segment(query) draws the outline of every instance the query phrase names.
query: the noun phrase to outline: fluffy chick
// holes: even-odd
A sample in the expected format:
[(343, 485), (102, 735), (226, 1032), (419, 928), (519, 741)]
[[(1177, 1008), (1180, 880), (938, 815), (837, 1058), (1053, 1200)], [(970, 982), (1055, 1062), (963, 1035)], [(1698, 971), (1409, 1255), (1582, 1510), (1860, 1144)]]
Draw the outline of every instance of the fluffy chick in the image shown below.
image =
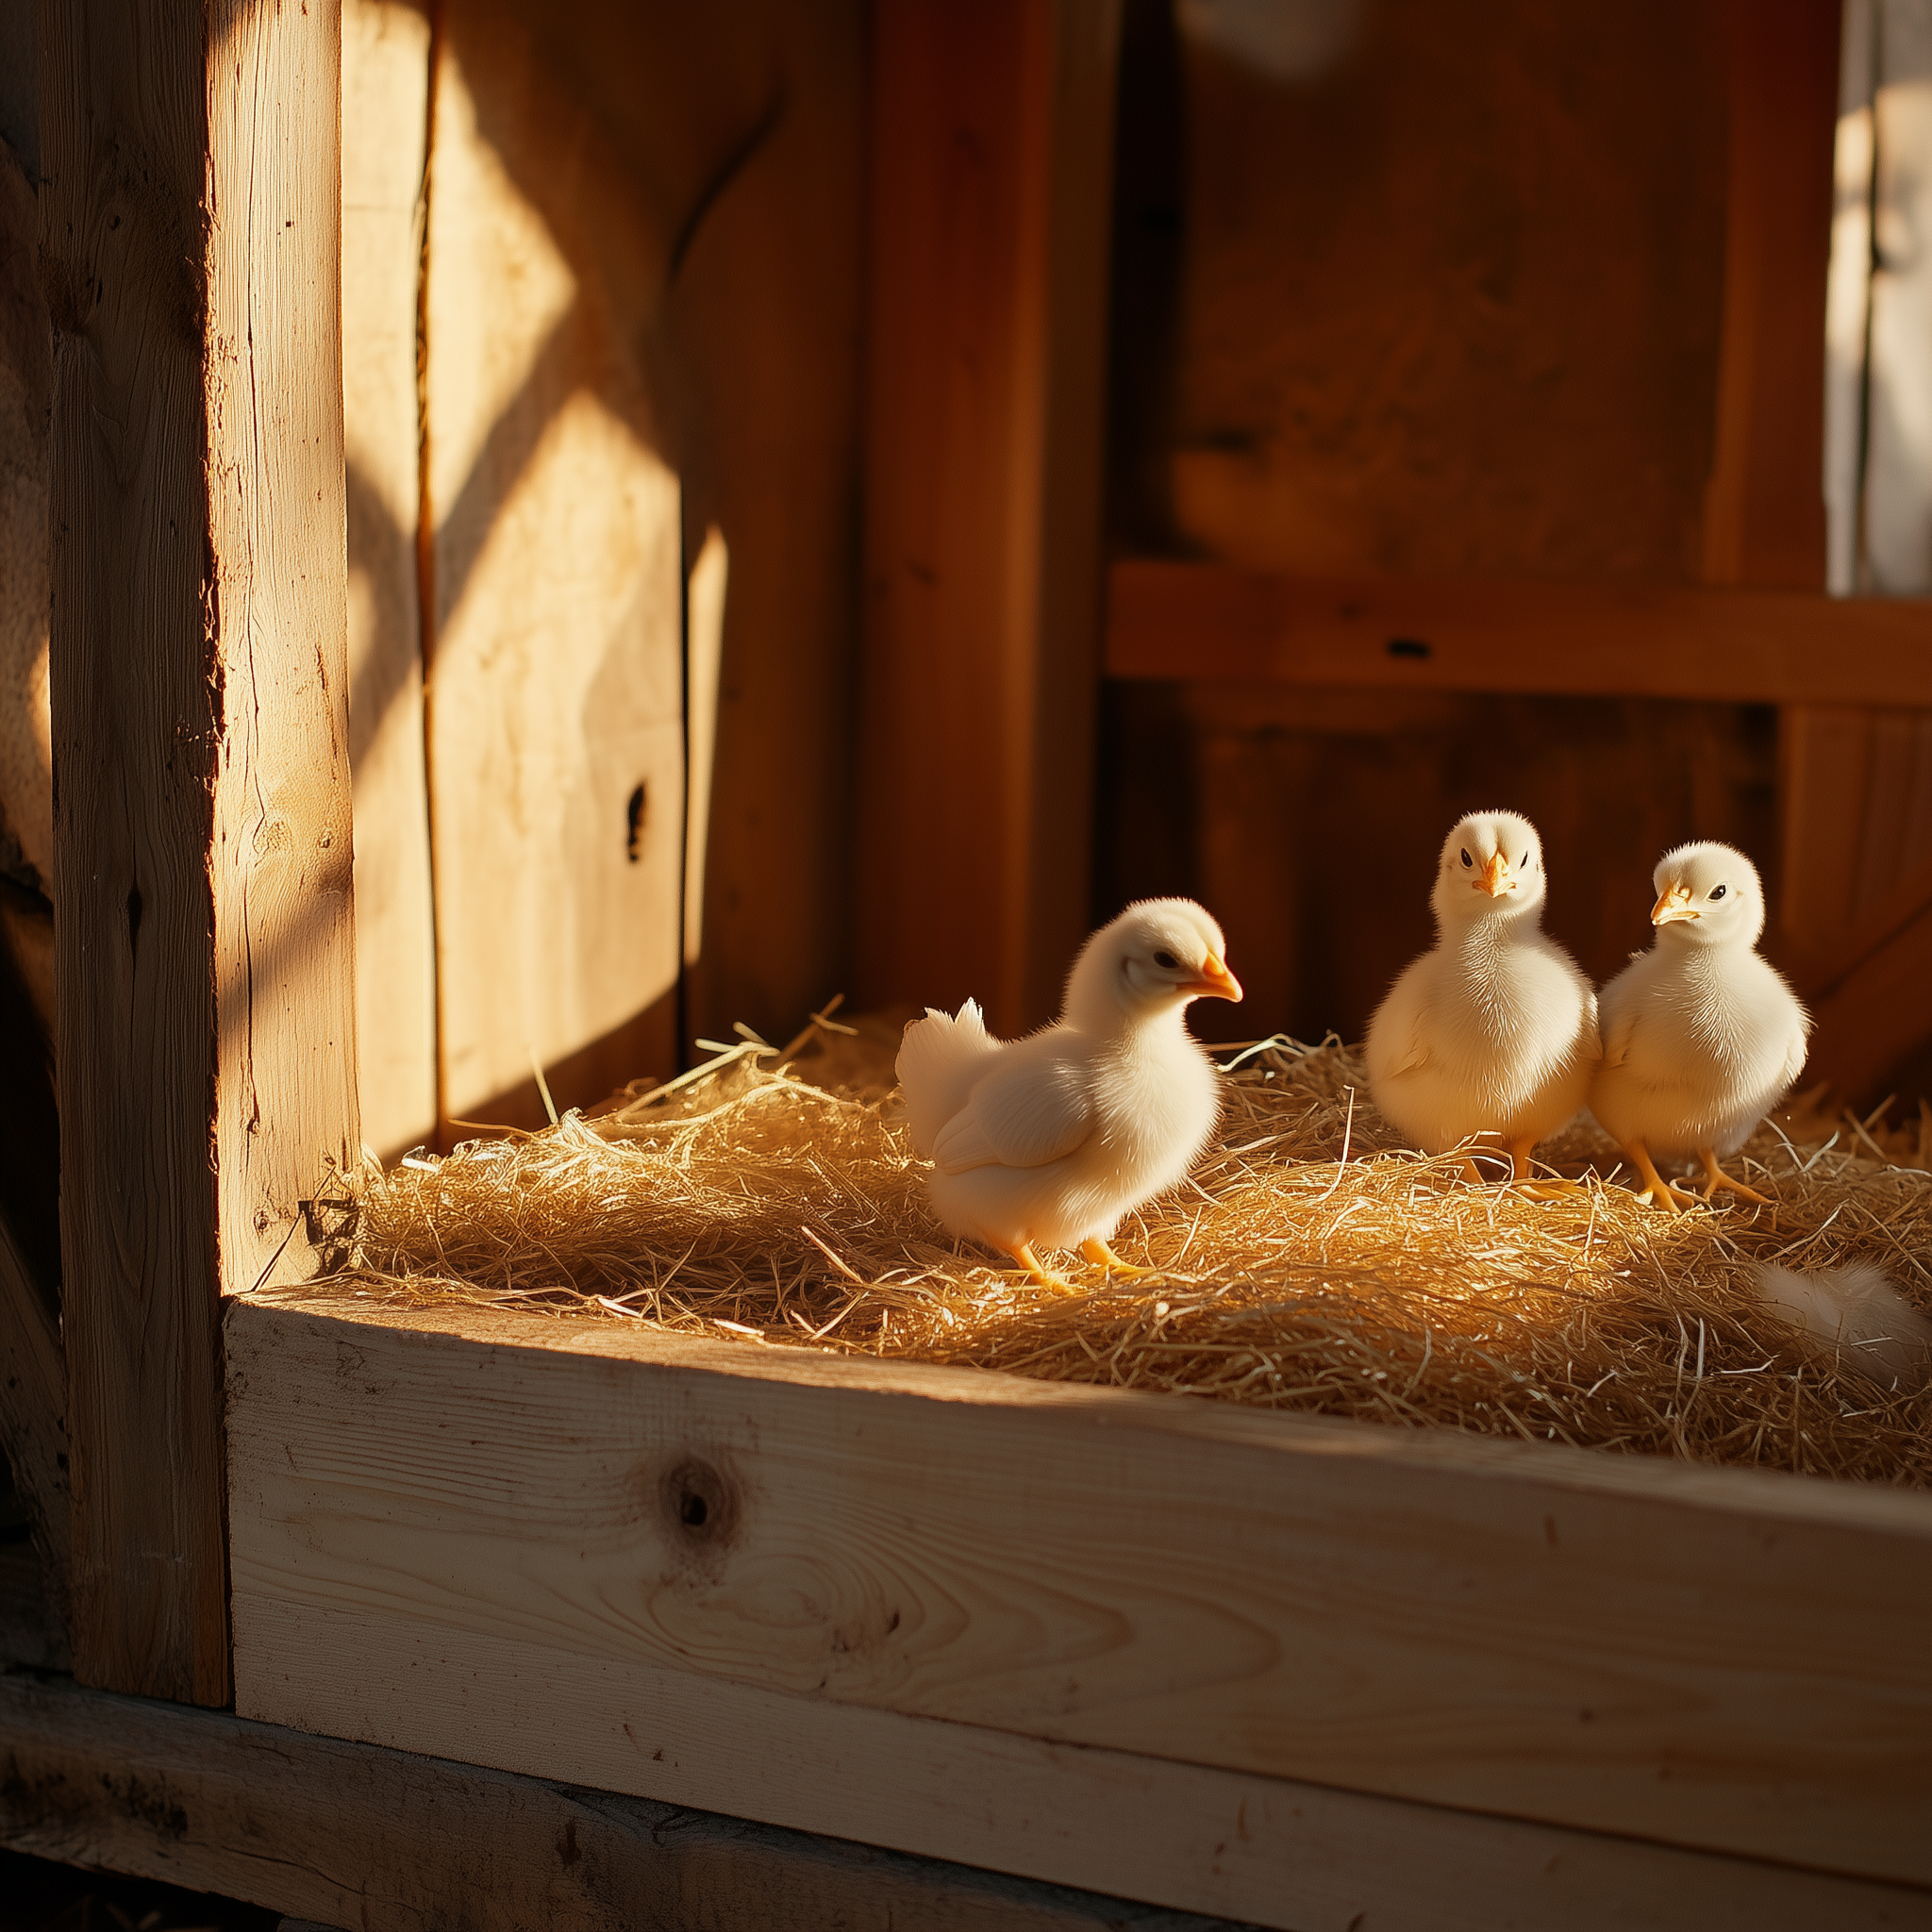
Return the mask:
[(1065, 1286), (1041, 1267), (1035, 1247), (1076, 1247), (1097, 1266), (1124, 1269), (1107, 1243), (1122, 1216), (1181, 1178), (1204, 1147), (1219, 1116), (1214, 1065), (1184, 1028), (1185, 1008), (1198, 996), (1241, 1000), (1242, 991), (1225, 966), (1224, 934), (1211, 917), (1191, 900), (1167, 899), (1137, 903), (1088, 940), (1070, 973), (1059, 1023), (1014, 1042), (991, 1037), (973, 1000), (955, 1018), (932, 1009), (906, 1028), (896, 1065), (915, 1150), (935, 1161), (927, 1190), (934, 1211), (949, 1231), (1006, 1251), (1043, 1285)]
[[(1528, 820), (1509, 811), (1485, 811), (1465, 816), (1445, 840), (1431, 897), (1439, 942), (1403, 972), (1370, 1024), (1366, 1057), (1372, 1098), (1388, 1120), (1423, 1152), (1443, 1152), (1477, 1136), (1498, 1136), (1509, 1153), (1515, 1181), (1526, 1182), (1532, 1147), (1581, 1111), (1598, 1052), (1596, 1003), (1590, 982), (1567, 953), (1540, 930), (1547, 880), (1540, 839)], [(1464, 1171), (1474, 1182), (1483, 1177), (1466, 1155)]]
[(1654, 1156), (1695, 1153), (1704, 1166), (1707, 1201), (1722, 1187), (1760, 1203), (1768, 1198), (1724, 1174), (1719, 1158), (1735, 1151), (1790, 1088), (1804, 1065), (1809, 1017), (1784, 979), (1755, 949), (1765, 924), (1764, 895), (1757, 869), (1744, 855), (1722, 843), (1697, 841), (1667, 853), (1654, 871), (1656, 941), (1601, 991), (1604, 1056), (1591, 1087), (1590, 1107), (1644, 1182), (1639, 1195), (1674, 1209), (1680, 1204), (1654, 1165)]

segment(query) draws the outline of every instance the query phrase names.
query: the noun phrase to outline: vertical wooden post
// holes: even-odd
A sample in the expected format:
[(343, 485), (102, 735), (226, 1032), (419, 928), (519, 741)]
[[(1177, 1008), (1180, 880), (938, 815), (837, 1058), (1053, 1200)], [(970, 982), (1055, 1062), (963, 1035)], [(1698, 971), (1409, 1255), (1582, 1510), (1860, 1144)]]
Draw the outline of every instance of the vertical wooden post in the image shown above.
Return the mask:
[(231, 0), (41, 0), (44, 269), (55, 328), (53, 704), (60, 901), (57, 938), (65, 1321), (72, 1450), (75, 1674), (92, 1685), (212, 1704), (229, 1696), (218, 1293), (250, 1290), (271, 1265), (325, 1164), (357, 1152), (345, 679), (345, 532), (340, 339), (339, 8), (329, 0), (270, 8)]
[(857, 896), (860, 996), (951, 1004), (976, 994), (1006, 1031), (1047, 1019), (1087, 918), (1099, 617), (1108, 204), (1119, 0), (883, 0), (874, 16), (872, 286), (866, 507), (864, 691)]

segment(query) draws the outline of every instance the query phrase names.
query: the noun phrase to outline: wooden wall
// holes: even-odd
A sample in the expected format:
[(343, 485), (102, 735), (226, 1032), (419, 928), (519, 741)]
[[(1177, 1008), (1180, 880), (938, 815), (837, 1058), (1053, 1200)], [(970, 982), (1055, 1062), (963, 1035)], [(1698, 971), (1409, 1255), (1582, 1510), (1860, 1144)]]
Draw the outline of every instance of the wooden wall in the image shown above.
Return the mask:
[[(362, 1083), (370, 1141), (385, 1153), (458, 1130), (452, 1121), (540, 1122), (534, 1057), (560, 1108), (676, 1066), (692, 1032), (783, 1027), (840, 989), (845, 958), (843, 735), (849, 711), (863, 54), (857, 11), (773, 4), (701, 20), (671, 5), (558, 12), (522, 0), (350, 1), (345, 18), (345, 342), (348, 369)], [(699, 616), (695, 741), (687, 726), (687, 602)], [(695, 598), (685, 578), (710, 558)]]
[[(1831, 0), (1569, 10), (1524, 0), (1382, 0), (1325, 69), (1288, 81), (1174, 29), (1165, 6), (1128, 8), (1113, 337), (1112, 526), (1117, 551), (1216, 559), (1298, 579), (1550, 584), (1548, 653), (1566, 658), (1560, 586), (1728, 585), (1814, 594), (1823, 585), (1824, 290), (1830, 221), (1838, 9)], [(1188, 639), (1174, 636), (1171, 682), (1114, 687), (1104, 742), (1095, 916), (1144, 891), (1196, 890), (1217, 908), (1251, 995), (1240, 1030), (1356, 1031), (1428, 928), (1425, 899), (1436, 845), (1462, 810), (1511, 804), (1539, 820), (1552, 851), (1551, 926), (1600, 977), (1646, 940), (1649, 871), (1665, 846), (1694, 836), (1733, 840), (1756, 855), (1774, 891), (1773, 952), (1820, 996), (1925, 898), (1924, 714), (1906, 709), (1541, 698), (1533, 664), (1507, 694), (1412, 695), (1185, 682)], [(1858, 1091), (1882, 1077), (1884, 1051), (1838, 1024), (1820, 1037), (1819, 1066)], [(1618, 689), (1615, 662), (1541, 688)], [(1917, 1022), (1890, 1019), (1893, 1058)]]

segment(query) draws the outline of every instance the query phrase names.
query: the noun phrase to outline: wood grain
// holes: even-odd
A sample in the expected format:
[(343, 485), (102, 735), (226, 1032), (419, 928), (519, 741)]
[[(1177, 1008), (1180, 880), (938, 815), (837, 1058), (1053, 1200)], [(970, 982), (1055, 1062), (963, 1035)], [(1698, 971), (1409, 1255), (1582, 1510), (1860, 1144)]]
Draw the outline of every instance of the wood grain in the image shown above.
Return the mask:
[[(656, 1932), (1212, 1932), (1208, 1920), (1142, 1913), (1117, 1902), (649, 1802), (557, 1786), (460, 1763), (320, 1739), (218, 1714), (83, 1690), (64, 1682), (0, 1675), (0, 1751), (9, 1773), (0, 1791), (0, 1843), (12, 1850), (235, 1896), (332, 1925), (426, 1932), (459, 1924), (473, 1932), (629, 1932), (645, 1923)], [(1877, 1924), (1871, 1888), (1784, 1880), (1814, 1910), (1838, 1907), (1846, 1925)], [(1767, 1874), (1746, 1872), (1745, 1894), (1767, 1899)]]
[[(228, 1334), (239, 1707), (253, 1714), (843, 1831), (842, 1790), (858, 1776), (900, 1844), (975, 1860), (1011, 1856), (1012, 1820), (982, 1842), (920, 1837), (961, 1810), (953, 1787), (995, 1791), (1071, 1744), (1213, 1767), (1235, 1779), (1291, 1778), (1916, 1883), (1932, 1877), (1921, 1816), (1932, 1783), (1923, 1607), (1932, 1584), (1932, 1506), (1920, 1496), (1284, 1417), (984, 1374), (655, 1338), (614, 1324), (431, 1311), (366, 1318), (237, 1304)], [(971, 1758), (940, 1757), (887, 1719), (941, 1719), (975, 1728)], [(1247, 1890), (1169, 1901), (1256, 1916)], [(987, 1730), (1032, 1742), (1004, 1757)], [(1264, 1891), (1279, 1868), (1242, 1864)]]
[(642, 1071), (668, 1072), (676, 1051), (666, 1022), (679, 974), (684, 825), (681, 496), (640, 341), (660, 238), (585, 108), (552, 75), (526, 31), (491, 8), (452, 9), (439, 75), (429, 200), (426, 410), (436, 562), (430, 751), (444, 1104), (456, 1118), (541, 1122), (530, 1058), (554, 1068), (607, 1039), (610, 1050), (553, 1094), (558, 1107), (593, 1101)]
[(342, 319), (348, 514), (349, 755), (354, 785), (358, 1084), (362, 1134), (385, 1159), (434, 1137), (437, 1125), (435, 940), (429, 860), (416, 542), (418, 521), (417, 294), (421, 258), (429, 31), (424, 11), (394, 0), (344, 0), (342, 61)]
[(951, 1007), (975, 994), (999, 1030), (1014, 1032), (1051, 1017), (1070, 957), (1086, 931), (1102, 479), (1107, 209), (1118, 8), (1111, 0), (1003, 0), (991, 7), (923, 0), (874, 13), (872, 281), (867, 456), (862, 739), (868, 754), (858, 773), (858, 996), (871, 1006), (907, 998)]
[[(1726, 155), (1724, 51), (1714, 1), (1643, 0), (1590, 14), (1529, 0), (1378, 0), (1374, 6), (1310, 9), (1296, 41), (1315, 52), (1325, 22), (1344, 26), (1330, 53), (1288, 84), (1191, 36), (1184, 40), (1185, 192), (1148, 214), (1180, 235), (1182, 348), (1167, 446), (1129, 455), (1171, 466), (1176, 526), (1160, 547), (1314, 578), (1396, 574), (1694, 580), (1699, 572), (1704, 486), (1710, 468), (1724, 242)], [(1817, 367), (1793, 407), (1819, 409)], [(1224, 9), (1183, 9), (1188, 25)]]
[(1704, 576), (1709, 582), (1823, 590), (1825, 576), (1825, 523), (1823, 475), (1825, 291), (1830, 248), (1840, 42), (1840, 0), (1723, 0), (1728, 71), (1730, 161), (1726, 203), (1724, 319), (1718, 378), (1715, 447), (1705, 506)]
[(339, 295), (338, 11), (205, 10), (173, 0), (92, 1), (42, 10), (43, 260), (56, 331), (53, 691), (56, 740), (63, 1262), (74, 1509), (75, 1673), (97, 1684), (221, 1704), (229, 1686), (220, 1437), (218, 1289), (250, 1287), (280, 1244), (324, 1164), (356, 1148)]
[(1398, 691), (1474, 691), (1726, 699), (1746, 702), (1932, 705), (1932, 605), (1921, 600), (1834, 599), (1800, 591), (1703, 590), (1671, 585), (1425, 578), (1300, 579), (1220, 565), (1138, 558), (1119, 561), (1111, 568), (1106, 670), (1113, 677), (1211, 680), (1242, 678)]

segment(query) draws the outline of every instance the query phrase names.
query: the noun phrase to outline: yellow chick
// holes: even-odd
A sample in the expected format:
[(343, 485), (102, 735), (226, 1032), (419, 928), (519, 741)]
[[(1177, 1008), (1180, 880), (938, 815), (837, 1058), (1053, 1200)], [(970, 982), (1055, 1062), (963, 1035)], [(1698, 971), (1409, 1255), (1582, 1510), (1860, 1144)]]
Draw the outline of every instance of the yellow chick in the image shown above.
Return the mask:
[[(1508, 811), (1488, 811), (1466, 816), (1444, 841), (1431, 900), (1439, 929), (1438, 944), (1404, 971), (1371, 1022), (1365, 1051), (1371, 1093), (1382, 1114), (1415, 1146), (1427, 1153), (1446, 1152), (1477, 1136), (1499, 1137), (1510, 1156), (1513, 1179), (1527, 1187), (1531, 1148), (1583, 1109), (1598, 1048), (1596, 1001), (1590, 982), (1567, 953), (1540, 930), (1546, 883), (1540, 839), (1528, 820)], [(1483, 1176), (1466, 1155), (1464, 1172), (1475, 1183)]]
[(1679, 1202), (1654, 1164), (1654, 1156), (1695, 1153), (1705, 1169), (1707, 1201), (1721, 1188), (1763, 1204), (1768, 1198), (1726, 1174), (1720, 1166), (1790, 1090), (1805, 1062), (1810, 1019), (1782, 976), (1755, 950), (1766, 920), (1763, 890), (1756, 868), (1744, 855), (1722, 843), (1697, 841), (1667, 853), (1654, 871), (1656, 941), (1601, 991), (1604, 1055), (1591, 1090), (1590, 1107), (1643, 1182), (1639, 1196), (1675, 1210)]
[(949, 1231), (1008, 1253), (1041, 1285), (1066, 1286), (1039, 1262), (1036, 1247), (1077, 1248), (1096, 1266), (1131, 1273), (1107, 1244), (1122, 1216), (1182, 1178), (1213, 1132), (1220, 1108), (1215, 1066), (1185, 1029), (1184, 1009), (1197, 996), (1241, 1000), (1241, 990), (1224, 963), (1225, 943), (1218, 924), (1191, 900), (1169, 899), (1138, 903), (1089, 939), (1071, 970), (1059, 1022), (1015, 1042), (993, 1040), (972, 1000), (954, 1017), (932, 1009), (906, 1028), (896, 1065), (914, 1148), (935, 1163), (927, 1186), (933, 1210)]

